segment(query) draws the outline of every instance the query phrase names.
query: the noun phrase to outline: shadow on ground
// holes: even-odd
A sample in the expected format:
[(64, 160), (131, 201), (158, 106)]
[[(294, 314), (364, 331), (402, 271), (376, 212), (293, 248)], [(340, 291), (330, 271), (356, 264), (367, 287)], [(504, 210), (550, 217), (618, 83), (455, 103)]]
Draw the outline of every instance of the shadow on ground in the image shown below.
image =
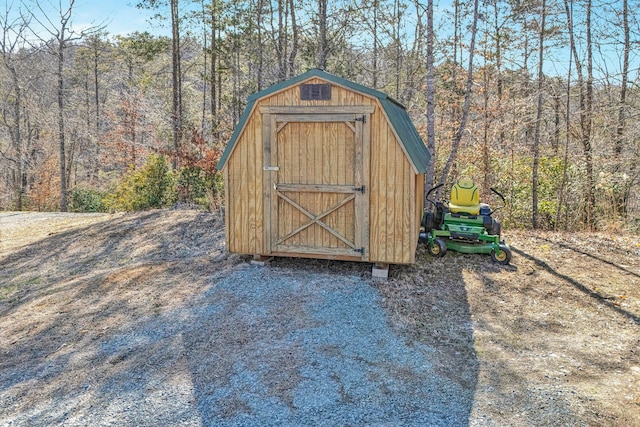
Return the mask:
[[(433, 294), (426, 281), (414, 289), (404, 289), (399, 278), (377, 284), (370, 279), (370, 264), (278, 259), (264, 269), (246, 265), (246, 258), (224, 255), (221, 220), (206, 213), (161, 211), (130, 215), (48, 236), (1, 258), (0, 292), (0, 424), (29, 425), (102, 425), (115, 423), (137, 425), (275, 425), (326, 424), (467, 425), (477, 373), (470, 317), (460, 276), (454, 278), (453, 292)], [(407, 314), (413, 324), (408, 327), (396, 317)], [(416, 313), (395, 312), (407, 303)]]
[[(210, 425), (467, 425), (477, 376), (477, 362), (474, 356), (468, 306), (459, 310), (458, 305), (464, 303), (464, 294), (431, 299), (429, 289), (422, 288), (411, 295), (390, 295), (382, 289), (398, 286), (393, 281), (376, 283), (370, 280), (370, 264), (296, 259), (276, 259), (266, 267), (249, 267), (235, 271), (207, 291), (205, 311), (199, 318), (204, 322), (184, 336), (189, 348), (204, 358), (190, 360), (200, 415)], [(396, 320), (391, 305), (417, 297), (422, 310), (427, 306), (439, 325), (413, 325), (422, 331), (419, 336), (401, 326)], [(441, 354), (444, 349), (451, 357)]]
[(50, 235), (0, 257), (0, 425), (223, 425), (568, 425), (572, 424), (637, 425), (639, 362), (637, 257), (592, 242), (590, 235), (581, 240), (594, 246), (588, 249), (524, 234), (513, 240), (514, 266), (495, 266), (488, 256), (452, 254), (433, 260), (420, 245), (415, 266), (392, 266), (388, 282), (372, 281), (369, 264), (280, 258), (263, 268), (247, 265), (248, 258), (225, 254), (222, 218), (198, 211), (163, 211), (128, 215)]
[(637, 277), (630, 266), (638, 263), (631, 254), (619, 255), (627, 249), (592, 235), (555, 236), (551, 234), (520, 232), (515, 234), (510, 242), (514, 255), (511, 266), (502, 267), (500, 274), (470, 258), (465, 277), (474, 322), (475, 344), (481, 366), (472, 418), (477, 423), (493, 423), (501, 425), (636, 425), (638, 420), (637, 368), (640, 339), (637, 333)]
[[(0, 424), (29, 425), (91, 425), (115, 423), (138, 425), (179, 424), (186, 420), (197, 420), (197, 413), (189, 410), (188, 400), (192, 398), (181, 339), (182, 320), (178, 318), (187, 302), (209, 285), (211, 278), (228, 265), (239, 262), (223, 255), (222, 220), (212, 215), (196, 211), (155, 211), (124, 216), (93, 225), (51, 235), (5, 255), (0, 261), (2, 268), (0, 279)], [(174, 390), (167, 382), (177, 381)]]

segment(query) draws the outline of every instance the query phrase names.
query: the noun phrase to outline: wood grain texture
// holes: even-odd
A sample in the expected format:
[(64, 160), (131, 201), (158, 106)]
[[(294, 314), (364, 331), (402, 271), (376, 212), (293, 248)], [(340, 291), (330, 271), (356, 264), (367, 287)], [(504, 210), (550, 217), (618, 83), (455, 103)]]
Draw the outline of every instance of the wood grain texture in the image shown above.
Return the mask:
[[(271, 255), (283, 255), (354, 260), (398, 264), (414, 263), (423, 202), (424, 176), (416, 173), (377, 99), (334, 84), (331, 99), (324, 101), (301, 101), (298, 85), (293, 85), (257, 101), (225, 166), (226, 224), (227, 243), (230, 252)], [(364, 258), (352, 249), (367, 247)], [(325, 83), (323, 79), (313, 78), (304, 83)], [(365, 185), (365, 193), (354, 192), (354, 188)], [(352, 193), (354, 198), (333, 209)], [(328, 211), (324, 216), (314, 222), (313, 218)], [(355, 119), (364, 115), (366, 123)], [(285, 237), (275, 248), (273, 243)], [(290, 200), (277, 196), (277, 191)]]

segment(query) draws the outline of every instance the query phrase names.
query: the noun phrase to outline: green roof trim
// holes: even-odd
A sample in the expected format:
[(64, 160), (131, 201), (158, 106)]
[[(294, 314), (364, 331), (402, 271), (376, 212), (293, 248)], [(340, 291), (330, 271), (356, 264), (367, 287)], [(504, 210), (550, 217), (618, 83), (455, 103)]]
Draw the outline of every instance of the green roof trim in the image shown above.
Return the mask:
[(320, 78), (355, 91), (378, 99), (385, 113), (398, 136), (415, 168), (420, 174), (425, 172), (430, 161), (430, 155), (422, 139), (418, 133), (404, 106), (393, 98), (384, 93), (353, 82), (318, 69), (312, 69), (307, 72), (282, 82), (278, 83), (252, 95), (248, 99), (248, 103), (229, 141), (217, 166), (218, 170), (223, 168), (229, 157), (242, 131), (257, 100), (263, 98), (287, 88), (315, 77)]

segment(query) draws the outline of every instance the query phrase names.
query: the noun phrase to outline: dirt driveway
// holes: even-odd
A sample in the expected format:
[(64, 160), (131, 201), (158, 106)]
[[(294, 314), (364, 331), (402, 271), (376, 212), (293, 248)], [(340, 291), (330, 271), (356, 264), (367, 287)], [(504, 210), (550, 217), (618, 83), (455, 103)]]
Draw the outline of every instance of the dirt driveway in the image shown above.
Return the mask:
[(278, 258), (265, 268), (247, 265), (248, 257), (228, 255), (225, 251), (221, 218), (206, 212), (166, 210), (124, 215), (0, 213), (0, 425), (523, 425), (640, 425), (640, 239), (636, 236), (574, 235), (510, 232), (505, 235), (515, 251), (512, 266), (499, 267), (483, 256), (447, 254), (443, 259), (431, 259), (419, 248), (420, 261), (414, 266), (393, 266), (389, 282), (372, 282), (368, 264)]

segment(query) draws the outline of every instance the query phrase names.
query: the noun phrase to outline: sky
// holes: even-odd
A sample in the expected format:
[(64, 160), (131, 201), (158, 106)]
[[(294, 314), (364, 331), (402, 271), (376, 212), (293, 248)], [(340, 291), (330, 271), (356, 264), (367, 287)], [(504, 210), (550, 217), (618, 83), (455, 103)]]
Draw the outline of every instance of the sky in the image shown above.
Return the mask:
[[(97, 26), (104, 26), (106, 31), (112, 36), (129, 34), (136, 31), (140, 32), (147, 31), (157, 34), (170, 35), (170, 27), (159, 28), (157, 22), (150, 24), (150, 18), (157, 12), (135, 8), (136, 0), (75, 0), (72, 13), (71, 24), (73, 30), (78, 31)], [(69, 6), (69, 0), (37, 0), (41, 6), (54, 23), (58, 22), (60, 6), (66, 11)], [(35, 5), (35, 0), (8, 0), (7, 5), (14, 15), (18, 13), (18, 9), (33, 11), (37, 15), (41, 15)], [(56, 21), (54, 17), (58, 17), (58, 21)]]
[[(76, 0), (74, 7), (73, 20), (74, 27), (76, 26), (84, 28), (106, 24), (108, 32), (113, 35), (122, 35), (131, 33), (135, 31), (151, 31), (153, 28), (148, 21), (153, 12), (136, 8), (133, 4), (135, 0)], [(63, 4), (68, 2), (68, 0), (63, 0)], [(47, 0), (52, 2), (57, 0)]]
[[(153, 11), (135, 8), (135, 4), (141, 0), (75, 0), (72, 16), (72, 29), (78, 31), (97, 26), (105, 27), (106, 31), (112, 36), (148, 31), (156, 35), (170, 36), (170, 21), (166, 20), (162, 23), (151, 19), (153, 15), (159, 12), (168, 14), (168, 7), (157, 11)], [(35, 2), (39, 3), (54, 23), (59, 22), (59, 10), (61, 5), (64, 10), (68, 9), (70, 0), (0, 0), (0, 4), (5, 3), (13, 16), (18, 16), (19, 8), (23, 11), (30, 10), (39, 15)], [(565, 76), (568, 65), (569, 52), (566, 46), (556, 46), (549, 54), (545, 62), (545, 74)], [(620, 69), (619, 64), (620, 60), (619, 53), (605, 46), (604, 51), (595, 53), (604, 57), (597, 63), (610, 66), (614, 69)], [(634, 50), (630, 68), (635, 71), (630, 74), (640, 73), (640, 56)], [(449, 0), (435, 0), (441, 9), (449, 7)], [(599, 74), (609, 74), (604, 70), (595, 70)], [(0, 13), (4, 12), (4, 8), (0, 5)], [(182, 1), (183, 5), (188, 2)], [(54, 20), (57, 15), (58, 21)]]

